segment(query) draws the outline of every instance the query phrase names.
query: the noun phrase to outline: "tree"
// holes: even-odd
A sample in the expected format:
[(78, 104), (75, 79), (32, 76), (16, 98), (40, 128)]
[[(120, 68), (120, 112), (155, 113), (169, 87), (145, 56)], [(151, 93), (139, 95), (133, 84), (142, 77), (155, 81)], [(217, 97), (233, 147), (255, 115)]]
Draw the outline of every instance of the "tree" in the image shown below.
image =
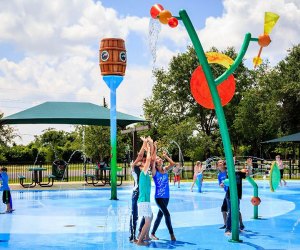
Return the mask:
[[(11, 127), (7, 125), (0, 125), (0, 146), (6, 146), (10, 143), (12, 143), (13, 139), (17, 137), (17, 136), (14, 129)], [(2, 119), (3, 115), (3, 113), (0, 113), (0, 119)]]
[(300, 106), (300, 70), (299, 72), (300, 64), (300, 44), (299, 44), (288, 50), (288, 54), (284, 60), (280, 61), (278, 65), (274, 68), (274, 76), (272, 79), (276, 85), (274, 87), (276, 91), (275, 93), (279, 107), (280, 105), (281, 112), (277, 114), (280, 115), (281, 125), (281, 131), (286, 134), (296, 133), (300, 131), (300, 118), (299, 114)]
[(234, 121), (233, 129), (235, 130), (240, 145), (248, 146), (249, 154), (257, 155), (260, 147), (260, 142), (273, 138), (293, 133), (299, 132), (300, 126), (299, 109), (300, 111), (300, 75), (299, 70), (300, 64), (299, 60), (300, 56), (300, 48), (298, 44), (290, 50), (286, 58), (273, 68), (270, 67), (268, 63), (261, 66), (255, 71), (250, 72), (253, 80), (252, 88), (244, 92), (243, 97), (237, 109), (236, 117)]
[[(61, 130), (58, 131), (53, 128), (49, 128), (44, 130), (42, 135), (36, 136), (34, 142), (31, 144), (29, 144), (29, 147), (34, 148), (38, 153), (41, 152), (43, 153), (40, 156), (41, 160), (44, 155), (44, 160), (48, 162), (52, 161), (57, 158), (66, 160), (67, 161), (72, 153), (72, 152), (76, 150), (74, 142), (76, 135), (74, 132), (68, 132)], [(77, 155), (77, 161), (81, 158)]]
[(76, 130), (75, 130), (77, 134), (76, 142), (81, 145), (81, 147), (88, 156), (89, 157), (95, 161), (102, 161), (106, 158), (110, 159), (110, 132), (109, 127), (99, 126), (76, 126)]
[[(110, 127), (104, 126), (76, 126), (75, 130), (77, 135), (75, 142), (77, 145), (81, 145), (82, 150), (86, 153), (87, 156), (91, 158), (94, 162), (101, 161), (107, 161), (107, 163), (110, 163), (111, 146), (110, 143)], [(130, 138), (126, 135), (121, 135), (120, 131), (118, 131), (117, 138), (117, 158), (119, 162), (124, 159), (126, 153), (125, 150), (127, 148), (126, 145), (130, 145)]]
[[(207, 109), (199, 105), (194, 99), (190, 91), (190, 79), (194, 69), (198, 67), (198, 61), (193, 47), (188, 47), (186, 52), (178, 55), (172, 58), (168, 70), (159, 69), (154, 72), (156, 78), (156, 82), (153, 87), (153, 92), (151, 96), (144, 101), (144, 110), (146, 119), (151, 120), (153, 128), (152, 131), (157, 138), (172, 138), (176, 141), (182, 141), (183, 151), (189, 152), (191, 156), (194, 149), (195, 144), (191, 145), (188, 139), (199, 141), (207, 136), (212, 136), (214, 140), (220, 142), (215, 138), (218, 128), (214, 110)], [(248, 89), (251, 82), (248, 78), (249, 71), (242, 63), (239, 69), (234, 73), (237, 80), (236, 87), (237, 91), (232, 101), (225, 109), (228, 126), (231, 129), (235, 116), (236, 108), (242, 97), (242, 93)], [(225, 71), (222, 66), (212, 64), (212, 70), (215, 77), (220, 75)], [(234, 59), (237, 55), (233, 48), (229, 48), (222, 54), (226, 54)], [(183, 129), (182, 134), (184, 134), (185, 141), (181, 139), (178, 132), (175, 128)], [(218, 52), (217, 48), (212, 48), (212, 51)], [(187, 124), (190, 124), (187, 130)]]
[[(9, 144), (13, 142), (13, 139), (17, 137), (17, 134), (16, 134), (14, 129), (11, 127), (7, 125), (0, 125), (0, 162), (3, 162), (7, 160), (6, 155), (7, 149)], [(0, 120), (3, 116), (3, 113), (0, 113)]]

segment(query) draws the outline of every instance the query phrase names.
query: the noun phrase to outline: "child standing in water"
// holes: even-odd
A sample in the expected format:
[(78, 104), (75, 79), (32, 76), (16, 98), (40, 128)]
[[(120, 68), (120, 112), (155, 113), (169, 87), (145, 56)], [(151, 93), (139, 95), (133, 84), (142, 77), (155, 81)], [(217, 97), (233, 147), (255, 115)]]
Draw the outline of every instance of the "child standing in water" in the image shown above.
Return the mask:
[(151, 147), (153, 147), (153, 143), (152, 139), (149, 137), (147, 138), (141, 138), (144, 142), (146, 139), (146, 153), (147, 151), (146, 161), (142, 164), (140, 176), (139, 181), (139, 195), (137, 203), (138, 203), (138, 213), (141, 218), (144, 218), (145, 222), (145, 223), (142, 228), (137, 241), (136, 244), (138, 245), (142, 245), (146, 246), (150, 243), (144, 241), (145, 238), (149, 238), (149, 232), (153, 216), (153, 215), (150, 202), (151, 184), (151, 179), (148, 172), (151, 160)]
[(284, 186), (286, 186), (286, 182), (283, 177), (284, 171), (284, 166), (283, 162), (280, 157), (280, 155), (277, 155), (276, 158), (276, 162), (278, 167), (280, 171), (280, 184), (282, 187), (282, 181), (284, 184)]
[(178, 163), (177, 162), (174, 168), (173, 167), (174, 179), (174, 186), (177, 181), (178, 183), (178, 188), (180, 188), (180, 177), (182, 169), (180, 168), (180, 164)]
[(191, 192), (193, 192), (193, 187), (197, 180), (198, 182), (198, 192), (202, 192), (202, 188), (203, 174), (203, 170), (201, 161), (197, 161), (195, 166), (194, 167), (194, 171), (193, 182), (191, 188)]
[[(134, 181), (134, 186), (132, 194), (132, 204), (131, 208), (130, 225), (130, 233), (129, 242), (133, 242), (137, 241), (136, 236), (136, 231), (138, 219), (138, 204), (137, 204), (139, 196), (139, 180), (143, 161), (144, 157), (144, 151), (146, 150), (147, 144), (146, 140), (143, 137), (143, 144), (140, 150), (136, 159), (132, 164), (131, 162), (131, 168), (132, 174)], [(140, 226), (139, 231), (140, 232), (141, 231), (141, 227)]]
[(9, 178), (7, 174), (7, 169), (6, 167), (2, 167), (0, 171), (0, 176), (1, 186), (0, 190), (4, 192), (3, 193), (2, 200), (4, 204), (6, 204), (7, 209), (6, 209), (5, 213), (12, 213), (12, 211), (14, 211), (12, 207), (12, 201), (11, 196), (10, 189), (8, 184)]

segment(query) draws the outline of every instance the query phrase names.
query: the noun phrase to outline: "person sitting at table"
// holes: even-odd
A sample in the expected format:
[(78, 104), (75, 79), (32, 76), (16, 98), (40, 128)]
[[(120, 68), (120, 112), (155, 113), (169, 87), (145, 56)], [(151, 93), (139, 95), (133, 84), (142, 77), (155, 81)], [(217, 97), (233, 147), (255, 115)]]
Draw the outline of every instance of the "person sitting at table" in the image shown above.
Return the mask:
[(105, 161), (99, 161), (101, 162), (97, 162), (98, 169), (102, 169), (109, 166), (107, 164)]

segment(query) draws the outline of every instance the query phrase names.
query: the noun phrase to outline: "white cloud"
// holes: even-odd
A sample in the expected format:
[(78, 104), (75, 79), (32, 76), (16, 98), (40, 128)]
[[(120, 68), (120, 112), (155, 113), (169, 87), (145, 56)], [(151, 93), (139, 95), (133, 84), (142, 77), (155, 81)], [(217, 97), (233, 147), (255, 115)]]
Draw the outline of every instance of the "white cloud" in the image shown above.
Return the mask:
[[(49, 1), (31, 0), (23, 1), (11, 0), (9, 1), (0, 1), (0, 43), (8, 44), (19, 53), (21, 58), (0, 58), (0, 110), (7, 115), (23, 110), (46, 101), (79, 101), (90, 102), (102, 105), (104, 96), (110, 104), (109, 90), (102, 79), (98, 64), (98, 58), (99, 40), (104, 37), (118, 37), (128, 40), (128, 45), (132, 46), (133, 42), (144, 50), (135, 56), (146, 60), (142, 64), (138, 63), (133, 59), (128, 60), (126, 75), (123, 81), (117, 90), (117, 110), (137, 116), (143, 115), (142, 107), (143, 99), (151, 95), (153, 84), (151, 54), (148, 48), (149, 39), (148, 34), (149, 16), (139, 17), (109, 8), (105, 8), (100, 1), (96, 2), (91, 0), (70, 0), (66, 1), (56, 0)], [(222, 16), (218, 17), (207, 17), (204, 29), (198, 30), (199, 37), (206, 51), (213, 46), (222, 49), (232, 46), (239, 50), (245, 33), (250, 32), (256, 37), (263, 32), (263, 20), (265, 11), (272, 11), (279, 14), (280, 18), (271, 35), (272, 42), (270, 46), (264, 49), (262, 57), (268, 58), (274, 65), (286, 55), (286, 50), (299, 42), (300, 20), (300, 8), (298, 0), (238, 0), (223, 0), (224, 8)], [(191, 42), (183, 25), (180, 21), (178, 27), (173, 29), (163, 24), (157, 41), (156, 50), (156, 67), (167, 67), (172, 57), (185, 50)], [(30, 125), (18, 125), (21, 134), (38, 134), (40, 126), (44, 129), (46, 125), (35, 126), (33, 130)], [(258, 50), (257, 44), (251, 43), (246, 56), (250, 58), (254, 57)], [(29, 140), (24, 137), (24, 144)]]
[[(198, 32), (204, 46), (205, 50), (209, 50), (213, 46), (222, 49), (232, 46), (239, 50), (241, 46), (245, 34), (249, 32), (252, 34), (252, 37), (257, 37), (263, 33), (264, 19), (264, 12), (273, 12), (279, 14), (280, 18), (270, 35), (272, 42), (269, 47), (263, 49), (262, 59), (268, 58), (270, 62), (274, 65), (286, 55), (286, 51), (294, 45), (299, 43), (300, 19), (300, 7), (296, 5), (297, 0), (292, 1), (276, 0), (277, 1), (267, 0), (263, 1), (259, 0), (254, 0), (250, 1), (244, 0), (237, 1), (233, 0), (224, 0), (224, 11), (222, 16), (217, 18), (211, 17), (206, 20), (205, 28), (199, 31)], [(257, 54), (259, 47), (257, 43), (250, 43), (249, 49), (245, 57), (246, 58), (253, 58)]]
[(1, 2), (0, 20), (1, 24), (0, 29), (0, 41), (4, 41), (12, 43), (24, 51), (28, 56), (37, 53), (51, 55), (73, 54), (74, 48), (79, 47), (84, 50), (89, 50), (83, 46), (88, 47), (100, 37), (105, 37), (118, 36), (126, 39), (129, 30), (122, 20), (118, 19), (116, 11), (110, 8), (104, 8), (100, 2), (93, 2), (92, 0), (78, 1), (73, 0), (63, 1), (58, 0), (48, 1), (12, 1), (8, 3)]
[(142, 108), (143, 100), (151, 95), (152, 91), (153, 82), (151, 78), (152, 71), (147, 68), (141, 66), (135, 65), (134, 67), (130, 67), (126, 72), (126, 77), (124, 77), (124, 80), (118, 88), (117, 91), (117, 109), (122, 112), (128, 113), (139, 117), (139, 116), (143, 115)]

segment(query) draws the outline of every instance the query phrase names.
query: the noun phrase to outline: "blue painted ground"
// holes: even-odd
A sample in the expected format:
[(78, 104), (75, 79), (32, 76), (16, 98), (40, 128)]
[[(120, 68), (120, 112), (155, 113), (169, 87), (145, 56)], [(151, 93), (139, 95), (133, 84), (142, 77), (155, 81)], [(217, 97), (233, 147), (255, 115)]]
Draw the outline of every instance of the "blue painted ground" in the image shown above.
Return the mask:
[[(128, 241), (129, 218), (131, 199), (131, 187), (118, 188), (118, 201), (110, 201), (110, 189), (55, 191), (36, 191), (32, 190), (18, 191), (12, 191), (13, 200), (16, 211), (12, 214), (0, 214), (0, 249), (134, 249), (143, 249), (143, 246), (136, 246)], [(204, 193), (197, 193), (194, 186), (194, 192), (190, 192), (190, 183), (183, 183), (180, 188), (171, 185), (171, 196), (169, 207), (175, 234), (177, 241), (172, 243), (163, 220), (156, 234), (161, 239), (157, 241), (152, 241), (147, 248), (154, 249), (257, 249), (277, 250), (282, 249), (300, 249), (300, 182), (290, 181), (286, 187), (279, 187), (275, 193), (270, 192), (267, 181), (259, 181), (259, 195), (262, 201), (259, 207), (260, 220), (253, 220), (253, 207), (250, 202), (253, 192), (251, 185), (244, 180), (243, 198), (241, 204), (241, 209), (246, 229), (240, 236), (242, 243), (231, 243), (227, 241), (231, 238), (224, 235), (224, 230), (217, 229), (223, 224), (220, 209), (225, 192), (214, 182), (204, 182), (203, 188)], [(157, 209), (154, 200), (151, 201), (155, 220)], [(6, 208), (1, 203), (0, 208), (3, 212)]]

